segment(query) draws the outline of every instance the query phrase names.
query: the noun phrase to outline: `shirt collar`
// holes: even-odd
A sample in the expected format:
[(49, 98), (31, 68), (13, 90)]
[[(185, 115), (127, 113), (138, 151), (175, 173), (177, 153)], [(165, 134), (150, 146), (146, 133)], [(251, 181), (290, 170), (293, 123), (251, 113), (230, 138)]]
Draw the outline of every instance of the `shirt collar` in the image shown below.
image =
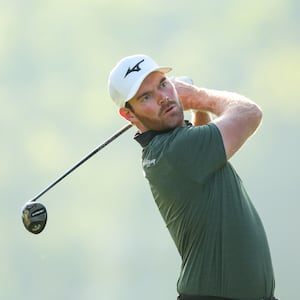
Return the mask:
[[(159, 131), (151, 130), (141, 133), (137, 132), (134, 137), (135, 140), (144, 148), (146, 147), (155, 136), (161, 134), (174, 130), (175, 129), (171, 129), (169, 130)], [(192, 126), (192, 125), (189, 121), (185, 120), (185, 126)]]

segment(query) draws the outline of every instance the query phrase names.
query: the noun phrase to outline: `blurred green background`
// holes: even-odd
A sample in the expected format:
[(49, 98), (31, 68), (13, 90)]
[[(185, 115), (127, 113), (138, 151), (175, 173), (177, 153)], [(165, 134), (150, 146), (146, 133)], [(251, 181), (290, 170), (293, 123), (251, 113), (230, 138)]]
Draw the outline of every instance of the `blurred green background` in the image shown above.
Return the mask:
[(189, 75), (197, 85), (217, 89), (225, 89), (242, 93), (256, 101), (264, 109), (264, 121), (259, 131), (232, 160), (241, 176), (264, 223), (270, 243), (277, 283), (277, 296), (281, 299), (297, 299), (300, 267), (299, 214), (299, 185), (300, 41), (300, 2), (296, 0), (213, 1), (177, 0), (127, 1), (105, 0), (35, 0), (1, 0), (0, 5), (0, 28), (1, 178), (1, 207), (0, 228), (1, 240), (0, 263), (0, 299), (11, 300), (63, 299), (108, 300), (128, 299), (163, 300), (176, 298), (176, 283), (180, 265), (180, 259), (156, 208), (140, 165), (141, 147), (133, 140), (134, 128), (127, 132), (40, 199), (47, 206), (49, 217), (47, 226), (42, 234), (35, 236), (25, 230), (21, 221), (21, 208), (25, 202), (35, 195), (125, 124), (107, 94), (107, 77), (110, 70), (121, 57), (142, 52), (153, 57), (158, 63), (175, 67), (171, 75)]

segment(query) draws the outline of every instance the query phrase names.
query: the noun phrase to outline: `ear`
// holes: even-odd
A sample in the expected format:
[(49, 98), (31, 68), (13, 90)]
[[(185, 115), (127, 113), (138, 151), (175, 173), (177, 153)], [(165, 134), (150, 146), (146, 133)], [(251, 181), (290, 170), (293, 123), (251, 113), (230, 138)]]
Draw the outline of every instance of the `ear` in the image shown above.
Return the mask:
[(140, 132), (144, 132), (148, 130), (143, 124), (130, 109), (121, 107), (119, 110), (119, 114), (133, 125), (137, 127)]
[(119, 110), (119, 114), (128, 121), (132, 123), (134, 123), (134, 120), (136, 120), (135, 116), (130, 109), (122, 107)]

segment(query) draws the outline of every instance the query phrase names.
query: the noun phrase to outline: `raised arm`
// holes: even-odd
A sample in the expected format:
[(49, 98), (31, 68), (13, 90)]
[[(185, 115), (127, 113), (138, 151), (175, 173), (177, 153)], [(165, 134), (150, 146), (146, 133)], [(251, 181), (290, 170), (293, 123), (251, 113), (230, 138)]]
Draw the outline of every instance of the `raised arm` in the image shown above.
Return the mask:
[(241, 95), (225, 91), (220, 91), (201, 88), (180, 84), (180, 86), (175, 86), (183, 105), (184, 110), (190, 110), (208, 112), (213, 114), (217, 117), (212, 122), (216, 124), (220, 131), (222, 136), (227, 158), (228, 159), (232, 157), (255, 131), (258, 127), (262, 118), (262, 112), (258, 105), (249, 99)]

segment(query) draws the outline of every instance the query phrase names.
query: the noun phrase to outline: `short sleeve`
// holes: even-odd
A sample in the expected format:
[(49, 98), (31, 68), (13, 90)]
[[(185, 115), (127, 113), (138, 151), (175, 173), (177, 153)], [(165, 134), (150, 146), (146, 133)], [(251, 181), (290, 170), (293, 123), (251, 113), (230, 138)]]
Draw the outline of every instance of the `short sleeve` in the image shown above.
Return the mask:
[(203, 126), (190, 126), (184, 127), (180, 130), (179, 130), (174, 138), (170, 143), (168, 149), (169, 150), (168, 157), (174, 168), (197, 181), (202, 181), (211, 174), (224, 166), (227, 161), (225, 150), (222, 138), (220, 131), (214, 123), (210, 123)]

